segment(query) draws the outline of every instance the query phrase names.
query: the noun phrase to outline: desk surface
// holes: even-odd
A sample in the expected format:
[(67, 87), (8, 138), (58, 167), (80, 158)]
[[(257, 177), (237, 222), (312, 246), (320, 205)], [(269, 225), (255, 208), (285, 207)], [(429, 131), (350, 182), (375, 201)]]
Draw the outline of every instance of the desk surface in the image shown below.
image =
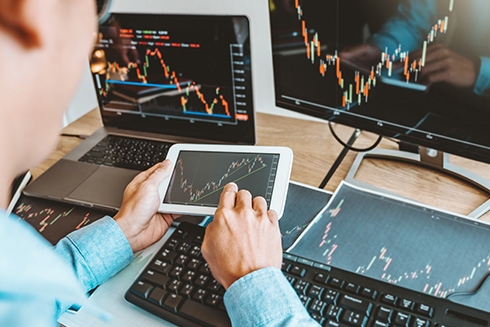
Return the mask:
[[(420, 202), (446, 210), (462, 214), (467, 214), (487, 200), (488, 194), (466, 182), (442, 173), (416, 165), (395, 161), (376, 159), (364, 159), (356, 176), (357, 179)], [(315, 186), (319, 185), (343, 148), (332, 136), (327, 123), (279, 116), (262, 113), (257, 113), (257, 129), (258, 145), (280, 145), (289, 146), (294, 151), (294, 160), (291, 180)], [(62, 130), (63, 134), (85, 135), (90, 134), (102, 125), (98, 109), (94, 109)], [(41, 164), (31, 171), (35, 178), (83, 140), (72, 136), (62, 136), (54, 152)], [(478, 174), (484, 178), (490, 180), (490, 170), (488, 165), (452, 155), (450, 162)], [(325, 188), (330, 191), (334, 191), (337, 186), (346, 176), (357, 153), (350, 151)], [(363, 132), (355, 143), (355, 147), (365, 147), (370, 145), (376, 140), (377, 136), (373, 134)], [(353, 131), (350, 127), (338, 125), (334, 129), (343, 140), (347, 140)], [(384, 138), (378, 148), (397, 150), (397, 143)], [(490, 222), (490, 212), (481, 218)]]

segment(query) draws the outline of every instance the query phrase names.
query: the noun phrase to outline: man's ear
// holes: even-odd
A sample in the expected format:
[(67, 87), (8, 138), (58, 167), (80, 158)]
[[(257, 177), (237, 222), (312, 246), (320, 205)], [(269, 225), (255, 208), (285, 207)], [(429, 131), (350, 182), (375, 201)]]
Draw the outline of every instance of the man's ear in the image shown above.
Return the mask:
[(43, 4), (46, 5), (45, 1), (33, 0), (0, 0), (0, 28), (9, 34), (27, 48), (37, 47), (41, 45), (41, 32), (36, 25), (40, 21), (33, 16), (36, 10), (38, 15), (43, 15), (44, 11), (38, 10)]

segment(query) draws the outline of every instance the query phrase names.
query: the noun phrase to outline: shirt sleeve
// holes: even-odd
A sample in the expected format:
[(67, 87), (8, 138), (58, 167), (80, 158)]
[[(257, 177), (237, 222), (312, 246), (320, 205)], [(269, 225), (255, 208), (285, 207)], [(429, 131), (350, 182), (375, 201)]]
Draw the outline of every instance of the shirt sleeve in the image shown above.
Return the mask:
[(57, 243), (55, 250), (68, 264), (72, 266), (76, 276), (87, 292), (101, 284), (114, 275), (130, 263), (133, 258), (133, 253), (130, 244), (122, 231), (112, 217), (106, 216), (80, 229), (69, 234)]
[(480, 57), (481, 62), (480, 65), (480, 69), (478, 77), (476, 83), (475, 82), (474, 92), (479, 95), (485, 95), (490, 96), (490, 58), (488, 57)]
[(272, 267), (258, 270), (243, 277), (231, 285), (225, 294), (224, 299), (227, 311), (233, 326), (251, 326), (249, 327), (279, 326), (283, 327), (292, 326), (316, 327), (320, 325), (310, 317), (296, 293), (280, 270)]
[(53, 252), (53, 247), (41, 234), (25, 221), (13, 215), (9, 215), (0, 209), (0, 248), (7, 249), (0, 257), (0, 326), (56, 326), (56, 319), (66, 308), (75, 304), (78, 307), (83, 305), (92, 313), (103, 319), (107, 316), (100, 309), (90, 305), (87, 301), (87, 296), (72, 269), (65, 260)]
[(387, 49), (389, 54), (393, 53), (401, 46), (401, 51), (413, 51), (422, 48), (422, 41), (426, 39), (427, 34), (436, 18), (437, 10), (435, 1), (429, 0), (408, 0), (402, 2), (398, 7), (396, 14), (388, 20), (380, 31), (376, 33), (370, 38), (369, 42), (375, 45), (383, 51)]

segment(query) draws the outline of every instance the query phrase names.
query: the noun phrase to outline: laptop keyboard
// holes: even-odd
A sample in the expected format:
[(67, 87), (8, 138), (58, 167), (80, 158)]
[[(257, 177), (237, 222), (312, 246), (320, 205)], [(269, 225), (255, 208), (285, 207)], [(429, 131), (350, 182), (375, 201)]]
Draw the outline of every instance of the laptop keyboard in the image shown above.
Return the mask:
[[(284, 253), (282, 270), (311, 316), (322, 326), (329, 327), (452, 327), (463, 326), (468, 327), (489, 326), (490, 314), (449, 301), (349, 272)], [(212, 276), (200, 250), (204, 234), (205, 228), (182, 221), (125, 294), (126, 300), (166, 320), (181, 326), (231, 326), (223, 301), (224, 289)]]
[(123, 168), (138, 170), (144, 170), (165, 159), (169, 148), (173, 144), (165, 142), (131, 138), (122, 136), (108, 135), (83, 156), (79, 161)]

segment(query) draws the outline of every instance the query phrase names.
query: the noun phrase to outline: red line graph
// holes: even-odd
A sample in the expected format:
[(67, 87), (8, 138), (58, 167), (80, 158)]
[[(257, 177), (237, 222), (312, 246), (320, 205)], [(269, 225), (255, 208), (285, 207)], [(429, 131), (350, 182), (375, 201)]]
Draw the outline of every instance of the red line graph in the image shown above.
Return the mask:
[(183, 81), (178, 77), (179, 75), (176, 71), (171, 69), (164, 59), (161, 51), (157, 47), (153, 50), (147, 48), (144, 60), (142, 64), (135, 62), (130, 62), (126, 67), (122, 67), (116, 62), (108, 62), (107, 80), (119, 79), (123, 82), (127, 80), (127, 77), (133, 70), (137, 79), (143, 86), (149, 83), (149, 75), (148, 71), (154, 59), (162, 69), (160, 75), (152, 76), (152, 79), (158, 80), (157, 84), (166, 84), (175, 86), (179, 93), (184, 93), (180, 98), (180, 104), (184, 113), (189, 110), (188, 106), (191, 96), (195, 96), (198, 101), (202, 106), (205, 113), (213, 115), (217, 106), (221, 104), (223, 114), (231, 117), (229, 106), (229, 102), (225, 99), (224, 95), (220, 93), (221, 88), (217, 87), (215, 90), (216, 95), (208, 102), (200, 87), (196, 82)]

